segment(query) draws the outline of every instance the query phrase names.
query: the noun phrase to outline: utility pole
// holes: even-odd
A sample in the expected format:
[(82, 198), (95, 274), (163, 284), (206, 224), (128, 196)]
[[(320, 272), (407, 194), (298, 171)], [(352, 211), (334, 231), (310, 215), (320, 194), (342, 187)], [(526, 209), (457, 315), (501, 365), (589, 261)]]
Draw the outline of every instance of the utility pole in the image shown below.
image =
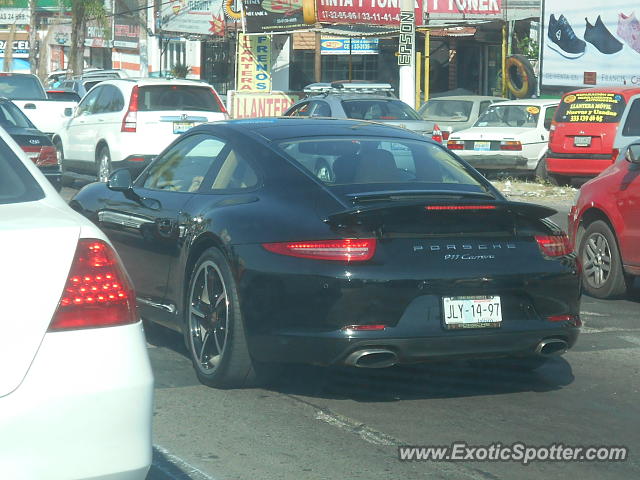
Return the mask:
[(401, 0), (399, 49), (398, 54), (399, 76), (399, 99), (412, 107), (415, 107), (415, 21), (414, 0)]
[(29, 0), (29, 7), (30, 17), (28, 41), (29, 43), (29, 56), (30, 72), (33, 74), (37, 74), (37, 68), (38, 64), (37, 59), (38, 48), (37, 33), (37, 19), (36, 14), (37, 0)]

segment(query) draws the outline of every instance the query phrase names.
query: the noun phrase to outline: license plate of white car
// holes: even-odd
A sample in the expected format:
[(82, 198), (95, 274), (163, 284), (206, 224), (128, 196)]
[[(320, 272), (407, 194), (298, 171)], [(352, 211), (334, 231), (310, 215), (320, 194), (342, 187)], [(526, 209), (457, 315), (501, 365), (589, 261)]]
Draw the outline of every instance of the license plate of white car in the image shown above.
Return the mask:
[(191, 128), (196, 124), (193, 122), (173, 122), (173, 133), (176, 134), (183, 133)]
[(591, 144), (591, 136), (577, 136), (575, 137), (574, 138), (574, 146), (579, 147), (589, 147)]
[(484, 328), (495, 328), (500, 327), (502, 320), (501, 301), (500, 296), (458, 296), (456, 297), (443, 297), (443, 318), (446, 329)]
[(489, 141), (478, 141), (474, 142), (474, 150), (477, 151), (489, 151), (491, 147), (491, 142)]

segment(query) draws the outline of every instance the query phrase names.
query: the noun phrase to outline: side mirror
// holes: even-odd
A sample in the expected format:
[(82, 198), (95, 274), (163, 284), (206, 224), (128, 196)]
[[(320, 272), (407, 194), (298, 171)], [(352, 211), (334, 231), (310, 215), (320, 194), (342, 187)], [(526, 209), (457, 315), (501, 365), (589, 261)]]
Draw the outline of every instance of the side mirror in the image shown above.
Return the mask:
[(73, 113), (73, 109), (70, 107), (68, 107), (64, 109), (64, 116), (67, 117), (71, 117)]
[(625, 158), (628, 162), (636, 164), (640, 164), (640, 143), (635, 143), (628, 146), (625, 154)]
[(122, 192), (126, 192), (132, 190), (133, 187), (131, 174), (129, 170), (122, 168), (114, 171), (110, 176), (107, 183), (107, 186), (110, 190)]

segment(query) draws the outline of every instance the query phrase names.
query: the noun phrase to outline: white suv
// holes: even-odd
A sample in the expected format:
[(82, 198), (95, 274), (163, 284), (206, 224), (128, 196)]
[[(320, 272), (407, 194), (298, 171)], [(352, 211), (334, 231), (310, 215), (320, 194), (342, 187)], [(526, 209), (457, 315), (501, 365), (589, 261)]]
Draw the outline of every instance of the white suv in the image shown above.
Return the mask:
[(88, 93), (72, 112), (69, 108), (65, 113), (69, 118), (53, 138), (60, 160), (63, 172), (72, 171), (96, 176), (99, 181), (106, 181), (112, 170), (121, 167), (129, 168), (135, 173), (139, 172), (158, 154), (178, 136), (196, 124), (224, 119), (228, 117), (222, 101), (213, 87), (201, 81), (154, 79), (115, 79), (101, 82)]

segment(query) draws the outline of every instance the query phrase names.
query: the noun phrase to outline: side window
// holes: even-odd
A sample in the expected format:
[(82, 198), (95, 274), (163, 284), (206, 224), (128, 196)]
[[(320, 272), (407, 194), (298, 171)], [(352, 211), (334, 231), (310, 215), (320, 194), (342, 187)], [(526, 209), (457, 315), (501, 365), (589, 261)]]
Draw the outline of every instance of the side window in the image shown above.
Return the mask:
[(211, 191), (229, 190), (233, 190), (251, 188), (256, 186), (258, 182), (258, 177), (255, 171), (245, 159), (235, 150), (230, 150), (217, 172), (211, 186)]
[(544, 122), (544, 128), (549, 131), (556, 109), (557, 109), (556, 105), (551, 107), (547, 107), (545, 111)]
[(120, 112), (124, 107), (124, 97), (120, 90), (116, 86), (108, 85), (104, 87), (110, 90), (110, 101), (107, 105), (107, 112)]
[(105, 86), (101, 89), (101, 93), (95, 103), (92, 110), (92, 114), (101, 114), (110, 112), (110, 104), (112, 103), (114, 95), (113, 88), (109, 86)]
[(307, 102), (302, 104), (297, 107), (291, 112), (289, 116), (304, 117), (308, 117), (310, 113), (312, 104), (309, 102)]
[(314, 117), (331, 117), (331, 108), (326, 102), (322, 101), (317, 101), (313, 102), (314, 107), (311, 116)]
[(85, 97), (79, 104), (76, 110), (76, 116), (89, 115), (93, 113), (94, 107), (96, 103), (98, 98), (102, 91), (102, 88), (97, 88), (85, 96)]
[(622, 132), (622, 136), (640, 136), (640, 99), (636, 99), (632, 103), (624, 126)]
[(160, 157), (154, 161), (144, 182), (143, 187), (148, 189), (181, 192), (194, 192), (199, 189), (207, 174), (216, 161), (218, 156), (225, 146), (224, 140), (204, 134), (195, 134), (187, 137), (173, 146)]
[(479, 106), (479, 110), (478, 114), (480, 115), (486, 111), (486, 109), (493, 103), (490, 101), (482, 101)]

